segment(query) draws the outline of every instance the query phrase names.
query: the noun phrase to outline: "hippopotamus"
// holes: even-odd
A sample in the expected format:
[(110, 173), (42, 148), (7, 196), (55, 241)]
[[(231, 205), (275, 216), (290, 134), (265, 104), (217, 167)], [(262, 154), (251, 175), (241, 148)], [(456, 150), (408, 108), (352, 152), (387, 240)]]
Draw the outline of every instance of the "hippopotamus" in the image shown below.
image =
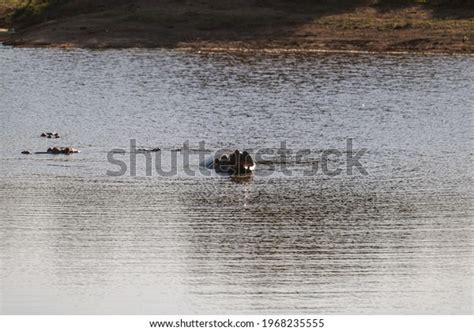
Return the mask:
[(79, 153), (79, 150), (75, 149), (71, 147), (53, 147), (47, 149), (47, 153), (54, 154), (64, 154), (68, 155), (74, 153)]
[(142, 148), (137, 149), (138, 152), (157, 152), (161, 151), (161, 149), (157, 147), (155, 148), (150, 149)]
[(247, 174), (252, 172), (255, 168), (255, 164), (252, 158), (249, 153), (245, 151), (241, 152), (238, 150), (233, 151), (235, 152), (229, 154), (223, 153), (212, 159), (209, 159), (206, 163), (206, 167), (213, 169), (217, 172), (223, 173), (238, 174)]
[(39, 136), (49, 138), (60, 138), (60, 137), (59, 133), (55, 132), (44, 132)]
[(21, 154), (63, 154), (67, 155), (80, 152), (79, 150), (71, 147), (49, 147), (46, 152), (35, 152), (33, 153), (27, 150), (22, 151)]

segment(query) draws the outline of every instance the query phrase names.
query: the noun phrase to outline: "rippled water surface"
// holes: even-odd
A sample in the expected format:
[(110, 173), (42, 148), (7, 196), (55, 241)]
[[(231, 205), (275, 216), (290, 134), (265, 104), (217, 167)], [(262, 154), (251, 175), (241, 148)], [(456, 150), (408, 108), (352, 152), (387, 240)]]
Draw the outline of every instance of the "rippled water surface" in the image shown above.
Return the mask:
[[(473, 313), (472, 150), (474, 57), (453, 56), (257, 56), (209, 55), (160, 50), (72, 51), (40, 49), (15, 49), (2, 47), (0, 51), (0, 218), (0, 314), (59, 314), (262, 313)], [(272, 155), (258, 165), (253, 177), (241, 179), (218, 175), (190, 177), (179, 164), (173, 166), (171, 154), (187, 140), (194, 150), (202, 140), (210, 151), (226, 148), (252, 149), (277, 148), (285, 141), (289, 150), (310, 149), (312, 153), (299, 163), (290, 155), (286, 162)], [(161, 152), (150, 154), (154, 166), (159, 155), (166, 169), (177, 171), (174, 176), (145, 175), (145, 156), (137, 154), (138, 176), (106, 176), (106, 171), (118, 169), (107, 161), (107, 151), (118, 147), (127, 150), (115, 158), (130, 162), (129, 143), (133, 137), (141, 148), (161, 147)], [(368, 150), (360, 160), (369, 175), (342, 173), (336, 176), (306, 173), (318, 163), (322, 150), (337, 148), (343, 157), (330, 160), (330, 167), (342, 166), (347, 153), (346, 138), (353, 138), (354, 151)], [(21, 150), (42, 151), (54, 145), (79, 147), (80, 155), (21, 155)], [(57, 141), (38, 137), (42, 131), (59, 131), (63, 137)], [(191, 156), (190, 170), (200, 170), (196, 155)], [(293, 173), (290, 177), (278, 170), (284, 165)]]

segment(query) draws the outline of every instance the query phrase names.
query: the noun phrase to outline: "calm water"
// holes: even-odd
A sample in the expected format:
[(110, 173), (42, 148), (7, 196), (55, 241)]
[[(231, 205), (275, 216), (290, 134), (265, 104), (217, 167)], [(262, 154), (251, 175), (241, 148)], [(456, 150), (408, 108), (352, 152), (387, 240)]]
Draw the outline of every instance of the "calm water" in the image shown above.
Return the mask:
[[(228, 55), (206, 55), (160, 50), (74, 51), (12, 48), (0, 48), (0, 237), (0, 314), (39, 314), (284, 313), (462, 313), (473, 314), (473, 229), (472, 152), (474, 57), (448, 56), (332, 56), (240, 57)], [(296, 164), (293, 156), (285, 163), (293, 173), (292, 177), (271, 169), (284, 163), (274, 156), (258, 164), (254, 177), (240, 180), (226, 176), (188, 176), (180, 166), (171, 165), (171, 152), (188, 139), (192, 149), (204, 140), (208, 150), (276, 148), (284, 141), (289, 149), (312, 149), (307, 161)], [(160, 147), (165, 167), (176, 170), (176, 176), (145, 176), (143, 155), (138, 155), (138, 176), (106, 177), (106, 170), (118, 170), (107, 162), (107, 151), (116, 148), (127, 149), (133, 137), (139, 147)], [(353, 174), (303, 176), (303, 171), (311, 168), (322, 149), (337, 148), (346, 155), (346, 138), (354, 138), (354, 150), (368, 149), (361, 161), (369, 175)], [(82, 152), (71, 156), (21, 155), (21, 150), (42, 151), (53, 145), (78, 147)], [(59, 131), (63, 137), (57, 141), (38, 137), (42, 131)], [(133, 155), (128, 152), (115, 158), (126, 161)], [(189, 168), (200, 169), (194, 155)], [(340, 164), (337, 159), (331, 159), (331, 167)]]

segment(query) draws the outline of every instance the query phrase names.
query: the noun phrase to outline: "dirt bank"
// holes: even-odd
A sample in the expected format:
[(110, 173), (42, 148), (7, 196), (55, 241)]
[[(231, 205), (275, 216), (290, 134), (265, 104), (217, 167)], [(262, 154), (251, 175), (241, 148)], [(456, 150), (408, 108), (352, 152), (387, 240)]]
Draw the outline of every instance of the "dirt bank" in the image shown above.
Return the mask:
[(316, 51), (423, 52), (462, 53), (474, 54), (474, 9), (469, 1), (458, 1), (456, 5), (421, 3), (414, 1), (345, 1), (233, 0), (214, 1), (210, 0), (193, 1), (179, 0), (140, 0), (136, 1), (118, 0), (105, 1), (79, 0), (53, 1), (39, 0), (34, 1), (6, 0), (5, 4), (0, 5), (0, 25), (17, 30), (14, 34), (0, 32), (0, 40), (9, 45), (28, 46), (103, 48), (158, 47), (205, 49), (222, 51), (251, 50), (309, 52)]

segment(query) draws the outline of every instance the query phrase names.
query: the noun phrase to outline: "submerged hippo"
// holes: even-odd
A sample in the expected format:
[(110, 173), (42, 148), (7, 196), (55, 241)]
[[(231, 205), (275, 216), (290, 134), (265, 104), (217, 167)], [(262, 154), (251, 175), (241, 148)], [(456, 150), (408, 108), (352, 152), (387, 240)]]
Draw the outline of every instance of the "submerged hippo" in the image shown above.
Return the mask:
[(150, 149), (142, 148), (137, 149), (138, 152), (157, 152), (161, 151), (161, 149), (157, 147), (155, 148)]
[(64, 154), (68, 155), (74, 153), (79, 153), (79, 150), (75, 149), (71, 147), (53, 147), (47, 149), (47, 153), (54, 154)]
[(241, 153), (239, 150), (235, 150), (233, 153), (227, 154), (223, 154), (213, 159), (209, 160), (205, 165), (209, 168), (213, 168), (217, 172), (223, 172), (233, 174), (247, 174), (252, 172), (255, 168), (255, 164), (252, 158), (249, 153), (245, 151)]
[(55, 132), (44, 132), (39, 136), (49, 138), (60, 138), (60, 137), (59, 133)]

